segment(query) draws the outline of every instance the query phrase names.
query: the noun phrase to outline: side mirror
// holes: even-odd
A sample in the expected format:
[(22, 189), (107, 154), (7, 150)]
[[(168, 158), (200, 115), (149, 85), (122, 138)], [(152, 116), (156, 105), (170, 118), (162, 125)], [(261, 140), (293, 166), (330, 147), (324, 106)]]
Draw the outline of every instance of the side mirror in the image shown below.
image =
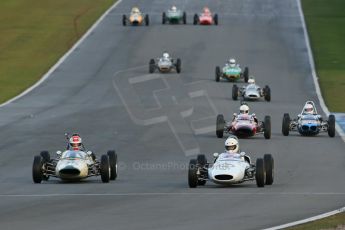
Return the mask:
[(62, 152), (61, 151), (57, 151), (56, 154), (59, 156), (61, 156)]
[(219, 153), (213, 153), (213, 157), (216, 158), (219, 156)]

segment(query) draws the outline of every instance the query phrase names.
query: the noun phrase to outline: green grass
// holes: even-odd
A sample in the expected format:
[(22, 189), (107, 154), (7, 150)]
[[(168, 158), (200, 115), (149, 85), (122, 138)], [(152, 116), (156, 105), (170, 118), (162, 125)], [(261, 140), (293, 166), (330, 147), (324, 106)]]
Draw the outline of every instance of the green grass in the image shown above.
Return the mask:
[(116, 0), (37, 0), (33, 1), (23, 0), (1, 0), (0, 5), (0, 99), (1, 103), (17, 95), (40, 79), (45, 72), (61, 57), (100, 16), (103, 12), (113, 4)]
[(312, 230), (331, 229), (337, 229), (335, 228), (339, 226), (345, 224), (345, 213), (341, 213), (327, 218), (312, 222), (306, 224), (300, 225), (290, 228), (287, 229), (291, 230)]
[(345, 96), (345, 0), (302, 0), (302, 5), (313, 52), (318, 76), (323, 97), (330, 111), (337, 112), (345, 112), (345, 104), (344, 100)]

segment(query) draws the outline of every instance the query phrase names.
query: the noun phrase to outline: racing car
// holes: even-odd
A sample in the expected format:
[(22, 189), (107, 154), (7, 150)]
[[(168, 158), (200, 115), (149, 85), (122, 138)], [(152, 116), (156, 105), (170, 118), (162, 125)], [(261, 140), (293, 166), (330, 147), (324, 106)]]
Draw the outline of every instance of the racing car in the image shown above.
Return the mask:
[(146, 26), (150, 25), (149, 24), (149, 15), (147, 14), (144, 16), (139, 9), (140, 8), (134, 7), (133, 7), (128, 18), (127, 15), (123, 15), (122, 20), (123, 27), (127, 25), (127, 22), (132, 25), (135, 26), (142, 25), (145, 23)]
[(219, 139), (223, 137), (224, 133), (231, 134), (241, 138), (245, 138), (254, 136), (258, 134), (263, 134), (266, 139), (270, 139), (271, 135), (271, 120), (270, 116), (265, 116), (263, 121), (258, 121), (255, 114), (234, 114), (234, 119), (230, 122), (225, 121), (223, 114), (218, 114), (216, 122), (216, 135)]
[(218, 25), (218, 15), (216, 14), (213, 15), (209, 9), (210, 8), (204, 7), (203, 11), (200, 15), (196, 14), (194, 15), (193, 22), (194, 25), (200, 24), (201, 25), (210, 25), (215, 24), (213, 25)]
[(154, 73), (156, 69), (157, 70), (162, 73), (172, 72), (170, 71), (175, 70), (176, 70), (177, 74), (181, 72), (181, 61), (178, 57), (176, 60), (172, 59), (168, 53), (166, 52), (164, 52), (162, 57), (156, 59), (151, 59), (149, 63), (149, 73)]
[(271, 91), (269, 86), (267, 85), (263, 88), (255, 84), (255, 80), (253, 78), (249, 78), (248, 82), (249, 84), (245, 86), (239, 87), (235, 84), (233, 85), (232, 90), (232, 99), (237, 101), (238, 97), (242, 97), (243, 100), (258, 100), (262, 98), (264, 98), (267, 102), (271, 101)]
[(115, 180), (118, 174), (117, 169), (117, 155), (114, 150), (110, 150), (99, 159), (97, 159), (94, 153), (90, 151), (68, 149), (64, 151), (56, 151), (56, 157), (52, 159), (48, 151), (43, 151), (38, 155), (34, 156), (32, 171), (32, 175), (34, 183), (41, 183), (42, 180), (47, 181), (51, 177), (55, 177), (65, 181), (79, 181), (86, 178), (100, 175), (103, 183), (107, 183), (111, 180)]
[(259, 158), (256, 160), (256, 164), (252, 164), (249, 156), (242, 152), (239, 157), (231, 156), (231, 154), (222, 154), (214, 153), (214, 163), (209, 163), (205, 155), (199, 154), (196, 159), (191, 159), (189, 163), (188, 174), (188, 183), (190, 188), (194, 188), (205, 185), (207, 181), (212, 181), (213, 183), (225, 185), (239, 184), (248, 181), (256, 180), (257, 187), (263, 187), (266, 185), (272, 185), (274, 180), (274, 160), (271, 154), (265, 154), (263, 158)]
[(216, 66), (215, 71), (215, 81), (219, 83), (220, 79), (225, 79), (232, 82), (237, 81), (242, 78), (245, 80), (243, 81), (247, 83), (249, 79), (249, 68), (247, 67), (245, 67), (243, 71), (239, 65), (232, 66), (232, 65), (227, 63), (222, 69), (218, 66)]
[(335, 116), (331, 114), (328, 116), (328, 120), (323, 120), (322, 116), (317, 113), (316, 107), (313, 101), (307, 101), (301, 113), (295, 119), (291, 119), (289, 113), (285, 113), (283, 116), (282, 127), (282, 132), (284, 136), (288, 136), (290, 131), (297, 131), (303, 136), (314, 136), (322, 132), (327, 132), (330, 138), (335, 136)]
[(166, 12), (163, 12), (162, 17), (162, 24), (166, 24), (167, 22), (171, 24), (177, 24), (181, 22), (182, 20), (183, 24), (186, 24), (187, 20), (187, 16), (186, 12), (183, 12), (175, 7), (174, 5), (173, 7)]

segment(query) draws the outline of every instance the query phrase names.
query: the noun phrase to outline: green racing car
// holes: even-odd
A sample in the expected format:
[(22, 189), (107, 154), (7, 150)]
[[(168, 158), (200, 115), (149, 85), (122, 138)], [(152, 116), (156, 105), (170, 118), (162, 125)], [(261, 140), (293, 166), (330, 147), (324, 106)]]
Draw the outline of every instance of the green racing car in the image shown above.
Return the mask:
[(178, 24), (182, 21), (185, 25), (187, 21), (187, 17), (186, 12), (183, 12), (175, 7), (174, 5), (173, 7), (166, 12), (163, 12), (162, 17), (162, 24), (170, 23), (171, 24)]
[(243, 69), (237, 64), (236, 63), (234, 59), (230, 59), (229, 61), (222, 69), (218, 66), (216, 66), (215, 73), (215, 79), (217, 83), (218, 81), (219, 83), (220, 79), (225, 79), (232, 82), (237, 81), (242, 78), (245, 80), (243, 81), (247, 83), (249, 78), (249, 69), (250, 68), (246, 67)]

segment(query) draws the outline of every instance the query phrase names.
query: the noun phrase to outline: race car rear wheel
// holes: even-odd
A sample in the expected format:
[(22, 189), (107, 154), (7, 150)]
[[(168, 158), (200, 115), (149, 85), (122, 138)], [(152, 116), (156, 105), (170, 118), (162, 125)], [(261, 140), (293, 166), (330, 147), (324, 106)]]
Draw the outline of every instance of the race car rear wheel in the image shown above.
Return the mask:
[(198, 21), (199, 19), (197, 14), (195, 14), (193, 20), (193, 25), (197, 25), (198, 23)]
[(179, 73), (181, 72), (181, 61), (178, 57), (176, 63), (176, 72)]
[(115, 151), (116, 150), (110, 150), (107, 152), (108, 158), (109, 156), (110, 172), (110, 180), (114, 180), (116, 179), (118, 174), (117, 161), (117, 155)]
[(264, 157), (264, 163), (266, 175), (266, 180), (265, 184), (268, 185), (272, 185), (274, 180), (274, 160), (271, 154), (265, 154)]
[(256, 173), (255, 178), (256, 176), (256, 182), (258, 187), (264, 187), (265, 183), (265, 169), (264, 160), (262, 158), (258, 158), (256, 161)]
[(41, 182), (43, 179), (43, 160), (41, 156), (35, 156), (34, 158), (32, 171), (32, 175), (34, 183), (41, 183)]
[(264, 97), (266, 101), (270, 102), (271, 100), (271, 91), (269, 86), (267, 84), (264, 89)]
[(148, 26), (149, 24), (149, 16), (147, 13), (145, 16), (145, 25)]
[(283, 115), (282, 128), (282, 133), (284, 136), (288, 136), (289, 135), (290, 127), (290, 121), (291, 123), (290, 117), (288, 113), (286, 113)]
[(224, 117), (222, 114), (218, 114), (220, 115), (217, 115), (216, 126), (216, 135), (218, 138), (222, 138), (224, 133), (225, 122)]
[(246, 66), (243, 73), (244, 80), (247, 84), (249, 77), (249, 68), (247, 67)]
[(123, 15), (122, 20), (123, 27), (124, 26), (126, 26), (127, 19), (126, 15)]
[(335, 116), (333, 115), (329, 115), (328, 120), (328, 131), (327, 129), (329, 137), (334, 137), (335, 135)]
[(154, 59), (150, 59), (149, 66), (149, 73), (154, 73), (155, 69), (155, 63)]
[(191, 159), (189, 163), (188, 176), (188, 183), (190, 188), (196, 188), (198, 184), (198, 180), (197, 171), (198, 170), (197, 165), (197, 160), (195, 159)]
[(220, 72), (220, 67), (218, 66), (216, 66), (215, 71), (215, 81), (218, 82), (220, 81), (221, 71)]
[(214, 20), (214, 24), (217, 25), (218, 25), (218, 14), (215, 14), (213, 20)]
[[(205, 167), (207, 163), (207, 159), (205, 155), (203, 154), (198, 154), (197, 159), (197, 164), (198, 164), (200, 168), (204, 168)], [(206, 180), (198, 180), (198, 185), (202, 185), (202, 186), (206, 184)], [(202, 175), (204, 179), (206, 176), (206, 175)]]
[(239, 89), (237, 85), (235, 83), (232, 88), (232, 98), (233, 100), (237, 100), (238, 98), (239, 93)]
[(164, 11), (162, 14), (162, 24), (165, 24), (166, 22), (166, 14)]
[(182, 17), (183, 21), (183, 24), (186, 24), (187, 22), (187, 16), (186, 12), (183, 12), (183, 19)]
[(101, 179), (103, 183), (108, 183), (110, 179), (110, 168), (109, 159), (108, 155), (103, 155), (101, 156), (100, 169)]
[(265, 139), (270, 139), (271, 137), (271, 117), (269, 116), (265, 116), (264, 121), (264, 135)]

